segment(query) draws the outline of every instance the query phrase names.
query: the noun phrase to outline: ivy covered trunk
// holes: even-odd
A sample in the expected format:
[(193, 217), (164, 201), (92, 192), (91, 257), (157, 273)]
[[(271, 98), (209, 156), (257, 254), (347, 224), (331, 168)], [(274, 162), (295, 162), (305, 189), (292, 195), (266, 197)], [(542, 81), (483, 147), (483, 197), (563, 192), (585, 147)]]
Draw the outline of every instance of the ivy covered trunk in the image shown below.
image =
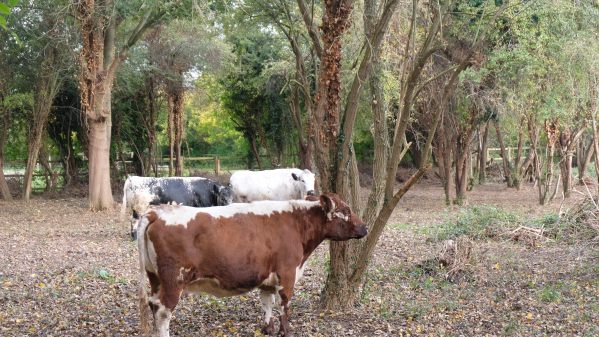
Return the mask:
[[(323, 44), (316, 102), (316, 108), (313, 115), (314, 137), (314, 159), (320, 175), (321, 192), (336, 192), (337, 162), (339, 127), (341, 80), (341, 48), (342, 36), (350, 23), (349, 19), (352, 9), (352, 2), (348, 0), (325, 0), (325, 7), (321, 27)], [(331, 242), (330, 249), (331, 261), (330, 270), (322, 296), (322, 300), (326, 308), (347, 307), (354, 297), (349, 293), (351, 289), (347, 286), (348, 258), (348, 250), (346, 244)]]

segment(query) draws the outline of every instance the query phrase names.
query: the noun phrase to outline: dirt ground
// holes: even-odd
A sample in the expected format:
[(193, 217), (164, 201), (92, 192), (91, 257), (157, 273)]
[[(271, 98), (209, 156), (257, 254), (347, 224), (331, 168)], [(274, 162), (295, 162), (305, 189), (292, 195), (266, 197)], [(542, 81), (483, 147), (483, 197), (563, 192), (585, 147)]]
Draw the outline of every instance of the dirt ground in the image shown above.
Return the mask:
[[(296, 336), (558, 336), (599, 336), (599, 249), (596, 242), (584, 243), (546, 242), (536, 248), (505, 240), (486, 240), (477, 242), (478, 256), (472, 277), (465, 282), (453, 283), (440, 276), (423, 273), (417, 265), (438, 253), (438, 245), (427, 239), (427, 230), (447, 221), (460, 209), (445, 206), (442, 188), (425, 180), (406, 195), (394, 213), (376, 251), (359, 304), (347, 312), (322, 312), (318, 310), (318, 296), (326, 276), (326, 244), (322, 245), (311, 258), (304, 277), (297, 287), (292, 306), (291, 322)], [(0, 336), (137, 336), (138, 319), (137, 298), (138, 268), (136, 244), (128, 238), (128, 222), (120, 220), (116, 211), (95, 213), (87, 211), (86, 200), (81, 198), (51, 199), (37, 197), (29, 203), (0, 201)], [(189, 296), (182, 299), (171, 322), (171, 334), (175, 336), (258, 336), (263, 316), (257, 294), (221, 299), (206, 296)], [(476, 186), (469, 196), (469, 203), (494, 205), (526, 217), (535, 218), (560, 209), (567, 210), (580, 197), (578, 192), (561, 206), (559, 199), (545, 209), (537, 205), (536, 190), (528, 186), (517, 192), (498, 184), (492, 183), (484, 186)]]

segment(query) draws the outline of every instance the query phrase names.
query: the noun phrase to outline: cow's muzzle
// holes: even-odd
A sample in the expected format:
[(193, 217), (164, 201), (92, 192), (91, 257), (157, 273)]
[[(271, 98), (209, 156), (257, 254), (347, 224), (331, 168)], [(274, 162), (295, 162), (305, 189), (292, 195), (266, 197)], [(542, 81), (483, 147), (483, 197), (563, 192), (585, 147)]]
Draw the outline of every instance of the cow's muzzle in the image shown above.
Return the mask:
[(362, 238), (366, 236), (368, 232), (366, 225), (361, 225), (357, 227), (355, 239), (359, 239)]
[(315, 196), (316, 195), (315, 190), (309, 190), (311, 191), (307, 191), (307, 195), (311, 196)]

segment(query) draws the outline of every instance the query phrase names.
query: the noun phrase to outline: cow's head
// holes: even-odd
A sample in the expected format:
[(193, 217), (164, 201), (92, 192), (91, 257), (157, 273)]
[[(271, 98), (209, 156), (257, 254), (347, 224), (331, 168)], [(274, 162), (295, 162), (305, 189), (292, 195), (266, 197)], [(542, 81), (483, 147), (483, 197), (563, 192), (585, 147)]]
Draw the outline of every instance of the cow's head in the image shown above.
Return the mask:
[(353, 212), (348, 205), (335, 194), (331, 193), (320, 195), (320, 203), (326, 215), (327, 219), (325, 224), (326, 228), (326, 238), (335, 241), (342, 241), (352, 239), (358, 239), (367, 235), (367, 228), (365, 224), (358, 215)]
[(315, 175), (309, 169), (305, 169), (298, 173), (292, 172), (291, 175), (293, 180), (298, 184), (301, 194), (300, 198), (304, 198), (307, 195), (315, 195), (314, 185), (315, 187)]
[(233, 193), (230, 185), (225, 186), (217, 184), (216, 183), (213, 187), (213, 192), (216, 197), (217, 205), (218, 206), (225, 206), (231, 204), (233, 199)]

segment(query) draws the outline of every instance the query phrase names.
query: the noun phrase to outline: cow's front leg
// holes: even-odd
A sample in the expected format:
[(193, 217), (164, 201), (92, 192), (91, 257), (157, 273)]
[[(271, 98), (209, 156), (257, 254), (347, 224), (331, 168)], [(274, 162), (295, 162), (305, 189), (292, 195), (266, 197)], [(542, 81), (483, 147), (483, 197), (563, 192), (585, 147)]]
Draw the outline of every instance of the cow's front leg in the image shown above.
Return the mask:
[(260, 298), (265, 314), (265, 325), (262, 329), (262, 332), (267, 335), (274, 335), (275, 331), (274, 330), (274, 319), (272, 314), (273, 312), (273, 308), (275, 304), (275, 293), (272, 291), (264, 290), (260, 290)]
[(281, 299), (281, 306), (280, 327), (279, 334), (285, 337), (289, 337), (293, 336), (293, 335), (290, 329), (289, 322), (290, 309), (289, 308), (292, 296), (293, 296), (293, 288), (295, 281), (295, 272), (293, 272), (288, 279), (284, 277), (281, 280), (281, 284), (282, 288), (278, 291)]

